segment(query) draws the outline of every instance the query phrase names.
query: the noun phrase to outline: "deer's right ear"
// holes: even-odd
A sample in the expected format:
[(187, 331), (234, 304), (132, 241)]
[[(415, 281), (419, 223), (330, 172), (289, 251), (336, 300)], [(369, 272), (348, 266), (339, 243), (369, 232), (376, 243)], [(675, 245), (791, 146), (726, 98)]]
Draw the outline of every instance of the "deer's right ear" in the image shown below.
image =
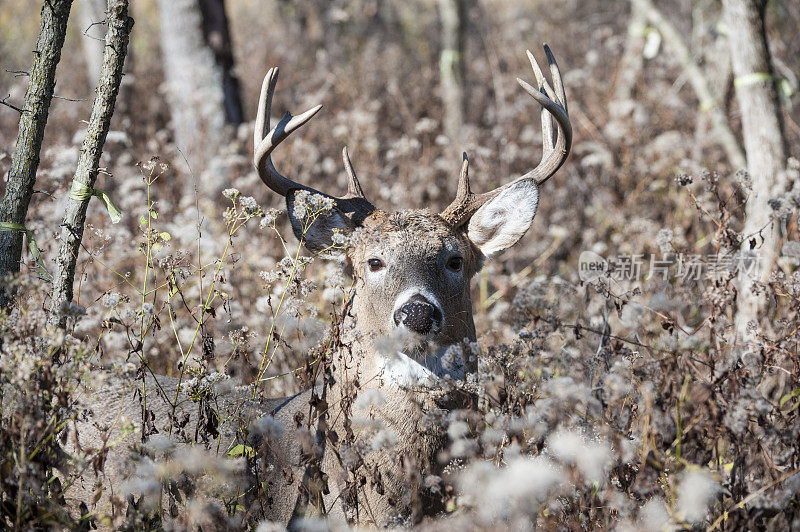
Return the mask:
[[(287, 210), (294, 234), (312, 253), (325, 253), (334, 251), (334, 234), (338, 232), (348, 237), (355, 228), (354, 222), (336, 206), (335, 200), (302, 190), (292, 190), (287, 193), (286, 198)], [(333, 207), (319, 205), (321, 199), (334, 201)]]

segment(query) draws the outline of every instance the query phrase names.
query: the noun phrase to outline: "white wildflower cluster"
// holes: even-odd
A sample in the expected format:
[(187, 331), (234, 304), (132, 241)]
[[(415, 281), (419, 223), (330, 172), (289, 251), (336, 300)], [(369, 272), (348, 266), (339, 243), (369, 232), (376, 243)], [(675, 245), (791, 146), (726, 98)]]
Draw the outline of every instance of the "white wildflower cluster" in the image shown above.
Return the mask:
[(253, 432), (265, 438), (268, 442), (276, 440), (281, 437), (285, 428), (283, 424), (270, 415), (264, 415), (253, 422), (250, 427)]
[(562, 462), (577, 468), (587, 482), (597, 482), (603, 484), (606, 468), (612, 464), (613, 455), (610, 448), (602, 442), (588, 440), (581, 434), (575, 431), (561, 429), (548, 438), (547, 448), (548, 452)]
[(274, 283), (281, 277), (279, 272), (275, 271), (259, 271), (259, 276), (264, 283), (264, 284), (268, 286)]
[(384, 428), (377, 431), (370, 441), (371, 448), (374, 450), (390, 450), (396, 447), (398, 440), (398, 434), (393, 430), (388, 428)]
[(566, 477), (563, 471), (555, 464), (542, 456), (530, 457), (521, 456), (508, 460), (506, 467), (499, 468), (489, 462), (479, 461), (472, 464), (458, 476), (457, 482), (463, 496), (463, 503), (474, 508), (483, 524), (495, 524), (499, 521), (522, 515), (535, 519), (541, 505), (560, 491), (562, 484), (566, 483)]
[(332, 234), (331, 239), (334, 246), (338, 248), (345, 248), (348, 244), (349, 240), (348, 237), (337, 228), (334, 228)]
[(435, 132), (439, 126), (438, 122), (434, 119), (428, 117), (424, 117), (418, 121), (415, 125), (415, 132), (418, 134), (429, 134)]
[(273, 227), (277, 219), (282, 213), (283, 211), (273, 208), (265, 210), (259, 224), (262, 229), (265, 229), (269, 227)]
[[(228, 458), (223, 455), (208, 451), (199, 446), (189, 446), (182, 452), (168, 454), (169, 458), (161, 459), (154, 459), (147, 456), (134, 456), (135, 467), (132, 477), (123, 485), (121, 490), (124, 495), (134, 495), (137, 499), (142, 496), (142, 501), (146, 508), (157, 508), (163, 486), (184, 475), (197, 480), (202, 478), (203, 482), (196, 485), (205, 489), (193, 494), (198, 500), (213, 493), (221, 486), (234, 482), (242, 473), (244, 464), (242, 460)], [(155, 445), (151, 444), (151, 450), (154, 446), (169, 450), (169, 443), (163, 440), (157, 440)]]
[(263, 520), (255, 527), (255, 532), (285, 532), (287, 527), (282, 524), (274, 521), (267, 520)]
[(354, 409), (364, 411), (369, 410), (372, 408), (379, 407), (386, 403), (386, 397), (380, 389), (374, 388), (376, 389), (368, 389), (360, 391), (353, 403)]
[(355, 446), (344, 444), (339, 447), (339, 453), (343, 466), (348, 470), (353, 470), (359, 466), (362, 461), (361, 454)]
[[(303, 256), (294, 257), (284, 256), (277, 264), (274, 269), (259, 271), (259, 277), (264, 283), (265, 287), (269, 288), (280, 280), (288, 281), (292, 279), (297, 280), (299, 279), (309, 264), (313, 262), (313, 257)], [(310, 281), (301, 279), (298, 288), (304, 298), (316, 289), (316, 285)]]
[(176, 441), (167, 434), (155, 434), (150, 436), (146, 442), (146, 448), (155, 453), (167, 453), (176, 448)]
[(299, 342), (294, 342), (292, 347), (300, 351), (304, 352), (316, 346), (323, 340), (326, 330), (326, 325), (324, 321), (314, 316), (302, 317), (288, 311), (276, 317), (275, 322), (277, 330), (281, 331), (281, 336), (288, 339), (289, 338), (299, 339)]
[(447, 347), (440, 358), (440, 362), (443, 369), (450, 373), (457, 374), (462, 371), (465, 366), (464, 348), (459, 344), (455, 344)]
[(671, 529), (673, 525), (665, 501), (659, 497), (654, 497), (645, 503), (639, 511), (635, 529), (648, 532), (660, 532), (664, 530)]
[(683, 476), (679, 484), (677, 492), (678, 496), (677, 503), (678, 515), (684, 520), (692, 524), (701, 522), (707, 514), (709, 508), (720, 489), (719, 485), (710, 475), (708, 471), (698, 470), (687, 471)]
[(391, 148), (387, 151), (386, 156), (387, 160), (391, 161), (403, 157), (413, 157), (417, 156), (419, 151), (421, 148), (421, 144), (418, 139), (409, 137), (404, 135), (394, 142), (392, 144)]
[(139, 166), (145, 179), (152, 178), (165, 173), (169, 169), (169, 165), (165, 162), (162, 162), (158, 156), (153, 156), (147, 161), (138, 163)]
[(656, 244), (660, 251), (662, 255), (666, 255), (674, 251), (673, 246), (674, 234), (672, 230), (668, 228), (663, 228), (658, 231), (656, 238)]
[(230, 378), (228, 375), (216, 371), (205, 374), (195, 375), (181, 383), (181, 391), (186, 392), (198, 392), (212, 389), (219, 382), (224, 381)]
[(116, 307), (120, 301), (120, 294), (116, 292), (110, 292), (103, 295), (102, 300), (102, 306), (108, 309), (112, 309)]
[(448, 419), (447, 434), (451, 441), (449, 452), (453, 458), (471, 458), (477, 454), (479, 448), (477, 440), (473, 438), (473, 434), (466, 420), (462, 418), (460, 412), (454, 412)]
[(323, 276), (324, 280), (322, 296), (325, 301), (331, 304), (339, 303), (344, 295), (348, 282), (343, 272), (344, 268), (344, 264), (339, 264), (338, 261), (326, 261)]
[(239, 190), (235, 188), (229, 188), (224, 190), (223, 189), (222, 195), (228, 199), (232, 201), (236, 200), (240, 194)]
[(240, 199), (240, 203), (245, 213), (252, 216), (261, 214), (261, 208), (258, 204), (254, 197), (248, 196), (242, 196)]
[(385, 426), (382, 420), (367, 412), (357, 412), (353, 415), (352, 422), (352, 426), (359, 429), (363, 429), (366, 435), (372, 434), (385, 428)]
[(404, 328), (395, 328), (387, 335), (381, 335), (374, 340), (375, 349), (382, 355), (394, 356), (416, 341), (413, 333)]
[(312, 193), (306, 190), (301, 190), (295, 194), (292, 204), (292, 215), (300, 220), (317, 216), (321, 214), (331, 212), (335, 207), (335, 199), (316, 193)]

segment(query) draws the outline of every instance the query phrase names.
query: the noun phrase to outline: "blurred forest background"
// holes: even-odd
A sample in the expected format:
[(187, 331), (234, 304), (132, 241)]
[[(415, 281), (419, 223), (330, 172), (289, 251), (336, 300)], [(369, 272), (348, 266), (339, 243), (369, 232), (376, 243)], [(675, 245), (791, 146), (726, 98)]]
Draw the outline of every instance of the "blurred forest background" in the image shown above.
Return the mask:
[[(741, 243), (749, 178), (728, 39), (736, 39), (717, 0), (585, 0), (543, 1), (459, 0), (384, 2), (372, 0), (231, 0), (223, 4), (209, 0), (136, 0), (130, 10), (135, 21), (121, 88), (95, 186), (106, 191), (124, 212), (122, 222), (112, 226), (100, 201), (91, 202), (75, 283), (75, 301), (84, 315), (69, 326), (71, 334), (95, 347), (105, 365), (123, 364), (140, 348), (154, 372), (174, 376), (187, 345), (217, 354), (206, 366), (247, 382), (253, 378), (272, 314), (262, 272), (275, 269), (297, 246), (285, 217), (278, 217), (276, 233), (249, 224), (236, 234), (229, 250), (223, 189), (235, 188), (267, 208), (284, 209), (283, 200), (264, 187), (252, 166), (252, 125), (263, 75), (271, 65), (282, 68), (272, 119), (289, 109), (296, 114), (321, 102), (323, 111), (275, 152), (276, 166), (299, 181), (333, 194), (346, 191), (346, 176), (338, 154), (347, 145), (367, 197), (381, 209), (443, 209), (454, 197), (462, 150), (470, 155), (473, 191), (489, 190), (533, 168), (541, 156), (539, 111), (514, 78), (532, 79), (524, 50), (540, 54), (542, 41), (553, 49), (563, 73), (574, 134), (573, 152), (563, 169), (543, 186), (537, 219), (520, 244), (486, 265), (472, 288), (479, 339), (490, 360), (492, 380), (510, 416), (551, 392), (526, 381), (560, 377), (584, 384), (598, 402), (608, 441), (639, 430), (641, 475), (617, 471), (623, 490), (637, 491), (634, 507), (605, 514), (573, 507), (576, 522), (608, 526), (621, 523), (713, 523), (723, 510), (758, 492), (726, 526), (799, 526), (797, 466), (799, 365), (797, 351), (800, 244), (796, 216), (800, 142), (800, 2), (776, 0), (766, 4), (766, 28), (788, 159), (782, 177), (789, 187), (771, 196), (782, 251), (772, 274), (757, 289), (768, 301), (750, 329), (761, 346), (756, 362), (745, 361), (735, 337), (735, 276), (686, 279), (674, 274), (582, 283), (578, 256), (587, 249), (605, 257), (642, 255), (645, 274), (651, 257), (685, 255), (714, 256)], [(26, 227), (34, 232), (47, 268), (58, 252), (58, 233), (100, 70), (104, 1), (76, 0), (69, 23)], [(0, 87), (6, 103), (21, 106), (40, 19), (40, 2), (0, 0)], [(154, 283), (181, 274), (186, 305), (168, 316), (161, 297), (152, 298), (161, 323), (137, 346), (126, 324), (139, 308), (125, 281), (150, 276)], [(297, 303), (297, 314), (326, 321), (339, 266), (315, 261), (303, 275), (320, 288), (307, 298), (316, 311)], [(688, 461), (708, 472), (709, 514), (681, 510), (677, 490)], [(0, 174), (8, 175), (20, 114), (0, 106)], [(148, 216), (147, 197), (153, 200), (160, 240), (150, 262), (142, 257), (141, 216)], [(194, 343), (196, 307), (213, 277), (219, 295), (200, 342)], [(294, 370), (306, 360), (297, 350), (315, 343), (301, 340), (281, 348), (270, 371), (274, 376)], [(268, 383), (270, 396), (299, 391), (308, 383), (288, 375)], [(635, 509), (655, 496), (667, 501), (646, 515)], [(598, 508), (610, 500), (596, 493), (589, 506)], [(695, 404), (689, 421), (679, 413), (684, 404)], [(635, 421), (647, 408), (649, 417), (645, 429)], [(159, 177), (149, 188), (142, 176)]]

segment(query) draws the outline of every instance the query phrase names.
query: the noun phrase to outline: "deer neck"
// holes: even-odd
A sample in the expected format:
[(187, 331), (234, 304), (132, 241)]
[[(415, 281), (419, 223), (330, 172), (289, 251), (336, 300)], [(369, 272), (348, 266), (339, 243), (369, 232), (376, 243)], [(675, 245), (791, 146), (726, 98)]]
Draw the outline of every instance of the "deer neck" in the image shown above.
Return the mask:
[[(387, 357), (376, 351), (373, 340), (363, 338), (355, 340), (337, 354), (333, 362), (333, 382), (326, 394), (327, 409), (326, 426), (336, 433), (335, 443), (329, 439), (321, 469), (329, 476), (326, 505), (333, 514), (352, 520), (370, 510), (369, 516), (376, 516), (373, 524), (380, 526), (387, 524), (386, 517), (392, 515), (410, 515), (412, 505), (408, 503), (424, 495), (421, 482), (427, 475), (439, 473), (438, 455), (446, 443), (445, 417), (452, 408), (465, 408), (453, 404), (447, 389), (437, 385), (444, 380), (433, 371), (401, 353), (397, 364), (405, 364), (403, 371), (387, 363)], [(366, 475), (371, 479), (369, 484), (354, 488), (354, 475)], [(355, 456), (357, 465), (356, 473), (349, 472)], [(346, 503), (342, 493), (352, 494)], [(412, 374), (415, 378), (412, 385), (407, 384)]]

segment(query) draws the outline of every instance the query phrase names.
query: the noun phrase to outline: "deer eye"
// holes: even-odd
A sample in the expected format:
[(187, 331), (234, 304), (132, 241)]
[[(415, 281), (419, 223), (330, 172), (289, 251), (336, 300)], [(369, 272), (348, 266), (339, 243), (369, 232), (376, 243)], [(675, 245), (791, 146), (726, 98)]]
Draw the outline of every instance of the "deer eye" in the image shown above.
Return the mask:
[(451, 270), (456, 272), (461, 270), (463, 266), (463, 258), (458, 256), (454, 256), (448, 260), (447, 264), (447, 268)]
[(385, 266), (384, 262), (380, 259), (376, 258), (372, 258), (367, 261), (370, 271), (375, 272), (376, 272), (384, 268)]

